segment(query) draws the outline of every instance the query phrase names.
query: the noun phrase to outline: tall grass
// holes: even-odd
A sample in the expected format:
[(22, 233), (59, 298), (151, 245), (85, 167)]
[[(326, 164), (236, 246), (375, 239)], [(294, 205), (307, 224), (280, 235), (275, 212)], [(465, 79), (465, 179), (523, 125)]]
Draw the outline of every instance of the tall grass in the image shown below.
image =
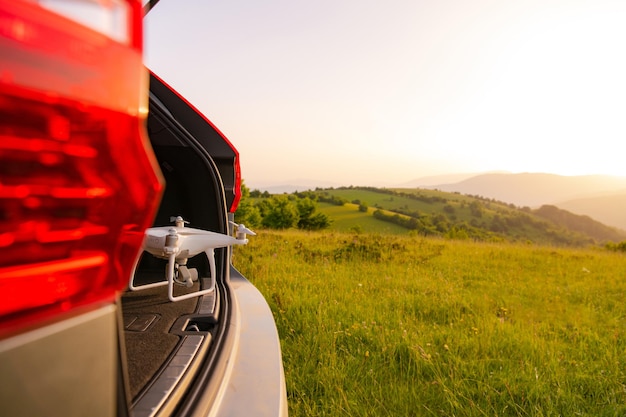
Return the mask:
[(592, 249), (580, 250), (449, 241), (419, 237), (264, 231), (235, 253), (235, 265), (263, 292), (273, 310), (282, 342), (290, 416), (626, 416), (626, 259), (623, 254)]

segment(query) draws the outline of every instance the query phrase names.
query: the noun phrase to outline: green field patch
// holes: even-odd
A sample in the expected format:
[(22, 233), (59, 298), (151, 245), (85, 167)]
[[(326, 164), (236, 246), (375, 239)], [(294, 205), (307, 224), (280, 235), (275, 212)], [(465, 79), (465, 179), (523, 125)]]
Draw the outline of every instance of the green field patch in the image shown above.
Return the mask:
[(369, 208), (368, 212), (360, 212), (356, 204), (347, 203), (342, 206), (333, 205), (328, 203), (318, 203), (318, 210), (323, 213), (329, 216), (333, 221), (330, 229), (342, 232), (358, 231), (372, 233), (407, 234), (408, 230), (400, 226), (375, 219), (372, 215), (373, 209)]

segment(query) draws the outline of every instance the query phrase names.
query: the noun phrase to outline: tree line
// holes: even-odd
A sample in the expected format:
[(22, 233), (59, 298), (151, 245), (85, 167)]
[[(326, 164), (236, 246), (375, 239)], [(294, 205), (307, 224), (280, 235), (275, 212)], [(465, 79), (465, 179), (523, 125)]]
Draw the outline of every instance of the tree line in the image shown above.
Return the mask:
[(286, 229), (295, 227), (304, 230), (320, 230), (328, 228), (331, 224), (331, 219), (323, 213), (317, 211), (317, 195), (310, 191), (299, 193), (276, 195), (270, 195), (266, 190), (263, 194), (258, 190), (251, 191), (242, 183), (242, 194), (241, 201), (235, 215), (235, 222), (244, 224), (249, 227), (263, 227), (273, 229)]

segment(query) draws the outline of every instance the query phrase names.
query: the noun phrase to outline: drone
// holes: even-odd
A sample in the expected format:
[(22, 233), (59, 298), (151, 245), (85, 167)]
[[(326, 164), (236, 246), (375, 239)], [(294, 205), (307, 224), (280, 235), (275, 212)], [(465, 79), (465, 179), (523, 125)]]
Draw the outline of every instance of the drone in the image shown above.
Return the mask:
[[(146, 230), (143, 245), (143, 250), (158, 258), (168, 260), (164, 281), (141, 285), (134, 285), (134, 272), (129, 285), (130, 290), (134, 291), (168, 285), (168, 295), (170, 302), (178, 301), (211, 293), (215, 290), (216, 278), (216, 270), (214, 249), (235, 245), (243, 245), (248, 243), (247, 235), (253, 236), (257, 234), (242, 224), (229, 223), (235, 227), (235, 237), (225, 234), (187, 227), (184, 225), (189, 223), (180, 216), (169, 218), (176, 225), (150, 228)], [(194, 282), (198, 280), (198, 271), (194, 268), (187, 268), (187, 260), (201, 253), (205, 253), (209, 262), (211, 278), (208, 288), (180, 295), (174, 296), (174, 284), (184, 285), (188, 288), (192, 287)]]

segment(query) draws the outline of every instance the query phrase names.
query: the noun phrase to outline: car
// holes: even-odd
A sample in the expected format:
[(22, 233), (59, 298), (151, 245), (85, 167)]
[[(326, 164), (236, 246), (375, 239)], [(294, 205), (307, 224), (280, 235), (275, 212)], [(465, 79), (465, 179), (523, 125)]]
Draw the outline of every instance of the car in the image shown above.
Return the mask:
[[(143, 4), (134, 0), (89, 0), (68, 2), (57, 0), (0, 0), (0, 416), (287, 416), (287, 399), (279, 339), (273, 315), (262, 295), (232, 264), (232, 242), (245, 243), (248, 232), (233, 223), (242, 188), (238, 151), (211, 121), (143, 64)], [(225, 237), (224, 243), (172, 263), (146, 250), (150, 231), (164, 230), (163, 243), (172, 229), (172, 240), (193, 229)]]

